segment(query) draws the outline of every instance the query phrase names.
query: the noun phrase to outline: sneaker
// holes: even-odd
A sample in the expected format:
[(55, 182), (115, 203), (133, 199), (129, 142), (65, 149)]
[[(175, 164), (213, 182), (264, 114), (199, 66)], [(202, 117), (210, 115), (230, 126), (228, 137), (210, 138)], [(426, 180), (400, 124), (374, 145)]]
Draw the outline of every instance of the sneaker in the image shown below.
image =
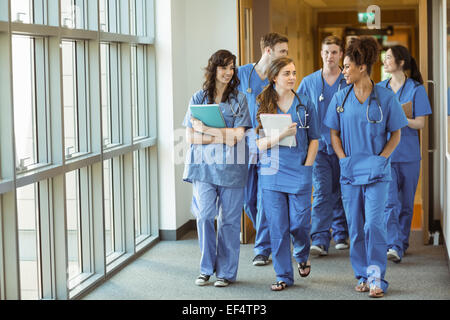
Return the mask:
[(339, 240), (336, 242), (335, 249), (340, 250), (344, 250), (349, 248), (349, 246), (346, 240)]
[(253, 265), (256, 266), (263, 266), (268, 264), (269, 262), (269, 258), (267, 256), (263, 255), (257, 255), (253, 260)]
[(323, 256), (327, 256), (328, 254), (328, 253), (323, 245), (312, 245), (310, 248), (310, 254), (312, 255)]
[(397, 251), (393, 249), (389, 249), (387, 253), (387, 259), (392, 261), (396, 263), (398, 263), (402, 260), (401, 259)]
[(208, 282), (210, 278), (210, 276), (208, 275), (200, 274), (196, 280), (195, 279), (195, 284), (199, 286), (203, 286), (207, 284), (208, 284)]
[(224, 278), (217, 278), (217, 279), (214, 284), (215, 287), (227, 287), (231, 282), (228, 280)]

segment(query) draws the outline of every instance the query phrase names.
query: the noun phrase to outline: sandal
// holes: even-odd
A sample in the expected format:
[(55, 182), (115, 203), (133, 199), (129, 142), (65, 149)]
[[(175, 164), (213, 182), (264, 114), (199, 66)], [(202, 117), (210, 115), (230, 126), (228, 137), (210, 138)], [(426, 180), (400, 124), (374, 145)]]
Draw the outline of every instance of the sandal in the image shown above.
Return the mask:
[(374, 298), (380, 298), (384, 296), (384, 291), (380, 288), (374, 285), (371, 285), (370, 288), (369, 297)]
[(359, 292), (368, 292), (370, 290), (369, 287), (366, 282), (362, 282), (358, 284), (355, 288), (356, 291)]
[(274, 291), (280, 291), (284, 290), (287, 286), (287, 284), (283, 281), (279, 281), (277, 282), (273, 284), (272, 283), (271, 290)]
[[(305, 262), (303, 262), (298, 264), (298, 270), (301, 277), (307, 277), (310, 273), (311, 269), (311, 265), (309, 261)], [(306, 269), (308, 269), (308, 272), (305, 272)]]

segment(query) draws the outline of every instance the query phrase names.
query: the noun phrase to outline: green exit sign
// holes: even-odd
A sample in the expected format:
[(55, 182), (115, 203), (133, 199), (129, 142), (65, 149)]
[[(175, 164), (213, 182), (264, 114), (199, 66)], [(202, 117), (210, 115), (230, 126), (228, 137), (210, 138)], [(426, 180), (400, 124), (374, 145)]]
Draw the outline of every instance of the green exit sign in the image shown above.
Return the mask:
[(369, 13), (365, 12), (363, 13), (358, 13), (358, 21), (361, 23), (365, 23), (369, 22), (370, 23), (374, 21), (375, 19), (375, 13)]

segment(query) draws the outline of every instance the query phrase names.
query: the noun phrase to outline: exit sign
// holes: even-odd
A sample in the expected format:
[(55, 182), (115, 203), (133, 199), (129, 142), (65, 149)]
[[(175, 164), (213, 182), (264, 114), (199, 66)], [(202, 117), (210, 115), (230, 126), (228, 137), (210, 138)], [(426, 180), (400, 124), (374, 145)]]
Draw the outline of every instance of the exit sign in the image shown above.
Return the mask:
[(370, 23), (374, 21), (375, 19), (375, 13), (370, 13), (364, 12), (362, 13), (358, 13), (358, 22), (362, 23), (366, 23), (368, 22)]

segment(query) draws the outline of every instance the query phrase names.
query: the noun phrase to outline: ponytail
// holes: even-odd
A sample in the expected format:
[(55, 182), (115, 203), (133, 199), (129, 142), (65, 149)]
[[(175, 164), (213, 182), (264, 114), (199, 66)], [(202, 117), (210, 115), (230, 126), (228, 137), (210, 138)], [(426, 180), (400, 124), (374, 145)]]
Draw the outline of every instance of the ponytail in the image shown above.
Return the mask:
[(419, 70), (416, 62), (415, 60), (411, 55), (410, 66), (410, 78), (420, 83), (421, 84), (423, 84), (423, 79)]
[(396, 45), (389, 48), (394, 56), (395, 62), (399, 67), (402, 60), (404, 61), (403, 68), (402, 66), (403, 71), (410, 71), (410, 75), (409, 77), (423, 85), (423, 79), (420, 72), (415, 59), (412, 57), (407, 48), (401, 45)]

